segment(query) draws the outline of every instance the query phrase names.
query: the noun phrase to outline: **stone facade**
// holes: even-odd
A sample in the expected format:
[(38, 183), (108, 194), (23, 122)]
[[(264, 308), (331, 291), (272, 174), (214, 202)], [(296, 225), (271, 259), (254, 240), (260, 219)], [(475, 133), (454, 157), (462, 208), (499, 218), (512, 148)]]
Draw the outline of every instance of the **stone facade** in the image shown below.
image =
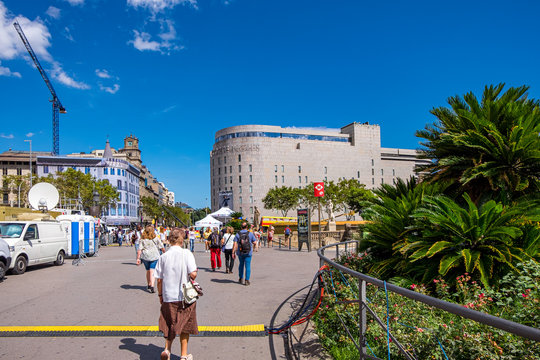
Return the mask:
[(418, 158), (418, 153), (414, 150), (381, 148), (380, 127), (376, 125), (353, 123), (338, 129), (283, 128), (278, 126), (254, 125), (233, 126), (216, 132), (214, 145), (210, 158), (211, 211), (218, 210), (219, 191), (233, 191), (234, 210), (241, 212), (252, 222), (255, 206), (261, 209), (262, 215), (280, 215), (276, 212), (264, 209), (262, 199), (270, 188), (278, 186), (304, 187), (312, 182), (327, 180), (337, 181), (341, 178), (356, 178), (368, 188), (376, 188), (383, 183), (393, 183), (398, 177), (406, 178), (414, 174), (415, 166), (427, 162)]

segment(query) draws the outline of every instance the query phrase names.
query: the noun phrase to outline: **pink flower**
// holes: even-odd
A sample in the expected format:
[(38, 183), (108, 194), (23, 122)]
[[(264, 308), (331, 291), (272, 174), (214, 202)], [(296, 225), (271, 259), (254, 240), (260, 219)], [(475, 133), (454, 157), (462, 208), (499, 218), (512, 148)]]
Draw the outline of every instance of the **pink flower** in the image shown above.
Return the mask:
[(445, 328), (449, 327), (445, 324), (443, 324), (441, 325)]
[(528, 296), (529, 295), (524, 293), (523, 292), (522, 297), (527, 298)]
[(433, 283), (437, 283), (440, 281), (436, 279), (432, 280), (435, 282)]
[(414, 289), (418, 286), (415, 284), (413, 284), (410, 286), (412, 290), (413, 289)]
[(417, 331), (420, 332), (424, 332), (424, 329), (420, 328), (417, 328)]
[(484, 293), (480, 293), (479, 296), (480, 299), (483, 299), (485, 297)]

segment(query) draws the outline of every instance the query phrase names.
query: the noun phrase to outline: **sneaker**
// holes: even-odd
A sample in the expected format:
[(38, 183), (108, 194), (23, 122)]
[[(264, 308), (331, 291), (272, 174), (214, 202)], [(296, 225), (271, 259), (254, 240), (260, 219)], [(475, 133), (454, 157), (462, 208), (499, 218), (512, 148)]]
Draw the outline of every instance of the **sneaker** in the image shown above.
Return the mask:
[(217, 270), (214, 268), (211, 270), (214, 272)]
[(151, 293), (155, 293), (155, 290), (153, 286), (150, 286), (150, 291)]
[(246, 286), (249, 286), (250, 285), (250, 281), (248, 280), (246, 280), (245, 283)]
[(239, 278), (239, 282), (238, 280), (239, 284), (244, 284), (243, 279), (241, 278)]
[(193, 360), (193, 358), (192, 354), (188, 354), (187, 356), (181, 356), (180, 359), (183, 360)]

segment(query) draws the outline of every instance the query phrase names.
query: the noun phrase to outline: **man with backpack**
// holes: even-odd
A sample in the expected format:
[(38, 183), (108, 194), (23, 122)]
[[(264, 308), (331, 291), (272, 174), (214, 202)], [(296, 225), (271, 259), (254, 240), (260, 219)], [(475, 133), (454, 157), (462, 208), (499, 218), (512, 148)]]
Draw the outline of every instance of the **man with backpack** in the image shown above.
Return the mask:
[[(250, 285), (251, 263), (252, 256), (253, 250), (257, 245), (257, 240), (253, 234), (248, 231), (248, 225), (246, 221), (241, 224), (241, 229), (236, 235), (234, 241), (233, 256), (238, 256), (239, 262), (239, 283), (241, 284)], [(245, 267), (245, 278), (244, 275), (244, 265)]]
[(214, 231), (209, 235), (208, 240), (210, 248), (211, 256), (211, 263), (212, 271), (216, 271), (216, 265), (219, 270), (221, 267), (221, 254), (222, 238), (218, 232), (218, 228), (214, 228)]
[(290, 240), (291, 230), (288, 225), (284, 230), (285, 240), (285, 245), (286, 247), (290, 247)]

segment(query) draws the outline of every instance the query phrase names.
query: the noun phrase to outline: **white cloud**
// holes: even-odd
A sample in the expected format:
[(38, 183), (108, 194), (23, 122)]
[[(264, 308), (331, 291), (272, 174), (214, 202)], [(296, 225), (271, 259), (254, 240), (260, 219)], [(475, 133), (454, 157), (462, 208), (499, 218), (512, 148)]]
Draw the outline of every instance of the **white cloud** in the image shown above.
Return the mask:
[(99, 84), (101, 90), (107, 92), (111, 94), (114, 94), (119, 91), (120, 87), (118, 84), (114, 84), (113, 87), (107, 87), (100, 84), (100, 86)]
[(108, 72), (107, 70), (103, 69), (104, 70), (96, 69), (95, 72), (97, 76), (101, 78), (105, 78), (107, 79), (111, 78), (111, 76)]
[(57, 19), (59, 19), (61, 15), (61, 11), (60, 9), (53, 6), (49, 6), (45, 13), (52, 18)]
[(30, 132), (26, 134), (26, 137), (30, 138), (34, 136), (36, 134), (34, 133)]
[(69, 3), (70, 5), (75, 6), (80, 6), (84, 5), (85, 0), (63, 0)]
[(53, 65), (52, 76), (57, 80), (60, 82), (65, 85), (73, 88), (85, 90), (90, 88), (90, 86), (83, 82), (79, 82), (75, 80), (71, 77), (65, 72), (60, 64), (54, 61)]
[(127, 0), (127, 4), (135, 8), (141, 8), (149, 10), (151, 13), (156, 14), (165, 10), (173, 8), (178, 5), (187, 5), (192, 7), (196, 9), (198, 8), (197, 0)]
[(157, 35), (162, 41), (153, 40), (151, 34), (144, 32), (139, 32), (134, 29), (134, 39), (129, 41), (128, 44), (132, 44), (138, 51), (158, 51), (164, 54), (168, 54), (172, 51), (180, 50), (184, 47), (175, 43), (177, 35), (174, 24), (170, 19), (165, 21), (161, 22), (161, 33)]
[[(21, 78), (21, 74), (17, 72), (13, 72), (8, 68), (0, 65), (0, 76), (15, 77)], [(1, 65), (1, 61), (0, 63)]]
[(14, 135), (12, 134), (6, 135), (3, 133), (1, 133), (0, 136), (2, 138), (9, 139), (13, 139), (14, 137)]
[(73, 42), (75, 42), (75, 41), (71, 33), (71, 31), (67, 25), (64, 29), (65, 31), (64, 36), (69, 40)]
[[(54, 60), (48, 50), (51, 45), (50, 41), (51, 35), (48, 29), (39, 17), (33, 21), (21, 15), (15, 17), (5, 6), (3, 2), (0, 0), (0, 60), (11, 60), (21, 58), (30, 59), (27, 52), (13, 24), (16, 20), (19, 23), (34, 52), (40, 61), (46, 61), (52, 65), (51, 76), (67, 86), (79, 89), (89, 89), (88, 85), (82, 82), (78, 82), (68, 75), (63, 69), (61, 64)], [(1, 71), (3, 75), (11, 74), (11, 76), (21, 77), (19, 72), (12, 72), (8, 68), (2, 67)], [(29, 60), (30, 67), (35, 65)]]

